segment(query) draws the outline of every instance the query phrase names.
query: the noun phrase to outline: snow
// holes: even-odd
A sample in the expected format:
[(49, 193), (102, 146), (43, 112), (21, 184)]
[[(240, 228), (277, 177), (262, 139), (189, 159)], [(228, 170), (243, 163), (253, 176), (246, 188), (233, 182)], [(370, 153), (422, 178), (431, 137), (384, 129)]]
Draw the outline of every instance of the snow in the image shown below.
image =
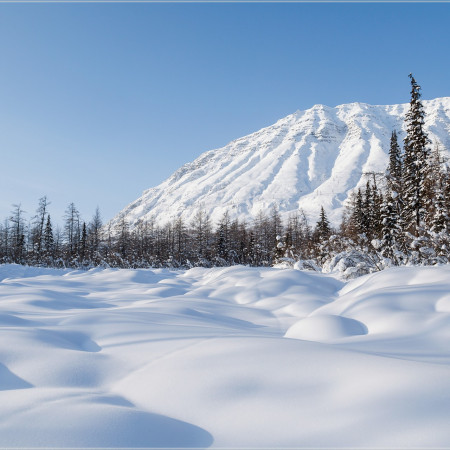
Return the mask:
[(0, 447), (210, 447), (223, 448), (338, 447), (415, 448), (448, 447), (450, 440), (450, 266), (394, 268), (364, 276), (346, 283), (327, 274), (286, 269), (235, 267), (207, 269), (199, 268), (186, 271), (95, 269), (86, 272), (1, 265), (0, 274)]
[(357, 335), (362, 335), (367, 334), (367, 329), (364, 324), (356, 320), (345, 317), (333, 315), (317, 315), (315, 316), (307, 317), (296, 323), (288, 329), (285, 335), (286, 337), (293, 338), (319, 341), (320, 342), (332, 341), (336, 339)]
[[(262, 210), (268, 214), (274, 204), (278, 206), (282, 217), (286, 219), (291, 212), (297, 212), (301, 207), (313, 224), (318, 218), (321, 206), (325, 208), (329, 219), (335, 226), (340, 222), (345, 202), (351, 192), (356, 188), (365, 186), (368, 172), (384, 173), (387, 166), (391, 132), (397, 130), (400, 144), (405, 136), (405, 117), (410, 104), (375, 106), (362, 103), (351, 103), (333, 108), (321, 105), (317, 105), (306, 111), (298, 111), (280, 120), (273, 125), (236, 140), (221, 148), (203, 153), (194, 161), (183, 166), (161, 184), (144, 192), (142, 196), (123, 209), (110, 223), (114, 226), (124, 216), (132, 228), (140, 221), (154, 218), (156, 224), (162, 225), (180, 216), (188, 226), (199, 209), (204, 209), (211, 217), (213, 223), (217, 223), (225, 211), (229, 212), (230, 218), (251, 221)], [(425, 128), (432, 142), (431, 149), (436, 143), (446, 156), (450, 158), (450, 97), (422, 101), (426, 114)]]

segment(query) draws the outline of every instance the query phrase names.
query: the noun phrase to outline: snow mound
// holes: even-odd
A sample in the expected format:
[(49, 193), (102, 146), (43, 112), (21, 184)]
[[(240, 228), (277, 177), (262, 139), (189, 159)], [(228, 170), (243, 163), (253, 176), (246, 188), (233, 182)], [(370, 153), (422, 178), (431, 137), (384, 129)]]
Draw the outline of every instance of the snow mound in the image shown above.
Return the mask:
[[(93, 448), (130, 448), (167, 447), (171, 448), (190, 447), (209, 447), (213, 441), (212, 436), (204, 430), (191, 424), (158, 414), (137, 410), (133, 405), (117, 396), (98, 396), (92, 395), (91, 398), (69, 398), (57, 400), (58, 406), (42, 403), (30, 411), (24, 412), (8, 420), (7, 426), (0, 426), (2, 447), (43, 447), (62, 448), (66, 447), (79, 448), (86, 447)], [(23, 429), (23, 422), (27, 423), (26, 433)]]
[(345, 338), (352, 336), (364, 335), (368, 333), (367, 327), (362, 323), (356, 320), (341, 316), (331, 315), (316, 315), (305, 318), (299, 321), (290, 327), (285, 334), (285, 337), (305, 340), (309, 340), (321, 342)]

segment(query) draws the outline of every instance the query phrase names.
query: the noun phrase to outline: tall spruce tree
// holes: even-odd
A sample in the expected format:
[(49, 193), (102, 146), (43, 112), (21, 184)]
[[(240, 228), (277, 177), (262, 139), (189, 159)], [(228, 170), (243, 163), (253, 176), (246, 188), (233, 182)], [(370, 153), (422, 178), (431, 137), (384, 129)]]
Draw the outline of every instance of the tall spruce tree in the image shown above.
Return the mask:
[(425, 219), (427, 203), (425, 194), (426, 190), (426, 180), (429, 168), (429, 150), (427, 146), (429, 141), (424, 129), (424, 119), (425, 115), (423, 106), (420, 100), (421, 96), (420, 92), (421, 88), (417, 83), (412, 74), (410, 74), (411, 84), (411, 94), (410, 107), (406, 116), (407, 134), (404, 140), (404, 166), (403, 170), (404, 210), (404, 217), (406, 230), (416, 236), (420, 234)]
[(401, 193), (402, 181), (402, 159), (401, 150), (399, 145), (396, 131), (394, 130), (391, 136), (389, 154), (389, 160), (387, 172), (387, 182), (388, 188), (392, 193), (396, 193), (399, 197)]
[[(398, 234), (404, 229), (403, 212), (403, 160), (396, 132), (394, 129), (391, 136), (389, 154), (389, 161), (386, 173), (387, 185), (387, 192), (383, 203), (382, 224), (382, 241), (385, 242), (387, 238), (388, 226), (392, 228), (391, 232), (395, 234), (395, 245), (402, 247), (403, 238)], [(386, 257), (392, 258), (383, 254)]]

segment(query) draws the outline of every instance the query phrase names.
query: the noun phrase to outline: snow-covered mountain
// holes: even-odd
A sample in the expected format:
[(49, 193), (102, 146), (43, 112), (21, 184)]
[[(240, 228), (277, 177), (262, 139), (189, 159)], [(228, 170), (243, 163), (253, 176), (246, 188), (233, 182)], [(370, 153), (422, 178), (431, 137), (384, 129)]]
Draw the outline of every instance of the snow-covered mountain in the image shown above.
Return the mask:
[[(321, 204), (325, 208), (331, 221), (339, 224), (345, 200), (353, 189), (366, 184), (368, 172), (385, 172), (391, 132), (396, 129), (401, 143), (405, 135), (404, 118), (410, 104), (375, 106), (362, 103), (352, 103), (334, 107), (317, 105), (305, 111), (298, 111), (280, 120), (273, 125), (231, 142), (222, 148), (205, 152), (194, 161), (183, 166), (160, 185), (146, 190), (141, 197), (122, 210), (112, 221), (113, 225), (124, 216), (132, 228), (140, 221), (153, 217), (161, 225), (181, 215), (188, 224), (199, 209), (205, 209), (215, 223), (227, 209), (232, 218), (251, 220), (261, 210), (268, 212), (274, 204), (278, 206), (283, 217), (302, 208), (313, 222), (317, 219)], [(426, 114), (425, 126), (433, 145), (437, 144), (446, 155), (450, 157), (450, 97), (423, 101)]]

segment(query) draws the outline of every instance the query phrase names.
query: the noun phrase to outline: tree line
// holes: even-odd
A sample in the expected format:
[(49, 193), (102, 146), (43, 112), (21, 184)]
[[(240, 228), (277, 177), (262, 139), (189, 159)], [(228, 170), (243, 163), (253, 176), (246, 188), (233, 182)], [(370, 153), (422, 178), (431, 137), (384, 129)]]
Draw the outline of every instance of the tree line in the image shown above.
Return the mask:
[[(27, 223), (21, 205), (15, 205), (10, 217), (0, 225), (0, 260), (4, 263), (13, 263), (53, 267), (91, 268), (99, 265), (126, 268), (164, 267), (183, 268), (198, 266), (208, 267), (241, 264), (256, 266), (269, 266), (289, 253), (292, 258), (300, 256), (294, 249), (303, 249), (308, 256), (315, 234), (302, 211), (291, 216), (287, 224), (283, 224), (278, 208), (274, 206), (268, 216), (261, 211), (251, 224), (230, 218), (229, 212), (225, 212), (219, 222), (214, 226), (205, 210), (199, 210), (190, 224), (186, 224), (181, 217), (160, 227), (154, 219), (139, 223), (131, 230), (124, 217), (113, 228), (110, 224), (104, 225), (98, 208), (89, 222), (83, 221), (75, 205), (71, 203), (66, 210), (63, 228), (53, 228), (51, 217), (48, 211), (49, 203), (47, 197), (39, 199), (39, 205), (33, 218)], [(283, 236), (288, 236), (289, 252), (284, 246)]]
[(63, 228), (53, 228), (47, 197), (41, 198), (34, 216), (27, 223), (21, 205), (14, 205), (10, 217), (0, 225), (0, 262), (55, 267), (91, 268), (97, 266), (131, 268), (164, 267), (178, 268), (222, 266), (240, 264), (255, 266), (267, 266), (278, 264), (292, 265), (296, 261), (301, 261), (304, 267), (332, 269), (337, 264), (361, 273), (394, 265), (447, 263), (449, 259), (450, 172), (437, 145), (431, 150), (429, 140), (424, 130), (425, 115), (421, 99), (421, 88), (411, 74), (411, 97), (409, 110), (406, 116), (406, 136), (401, 149), (396, 131), (392, 129), (388, 167), (382, 177), (369, 177), (366, 186), (353, 193), (347, 204), (340, 226), (335, 230), (331, 227), (323, 207), (317, 222), (311, 226), (302, 210), (290, 215), (284, 222), (276, 205), (269, 211), (262, 211), (250, 222), (232, 219), (227, 211), (214, 225), (204, 209), (198, 210), (193, 220), (188, 224), (180, 217), (162, 226), (153, 219), (142, 221), (131, 230), (124, 217), (113, 227), (109, 224), (103, 225), (98, 207), (90, 222), (83, 221), (75, 205), (71, 203), (66, 209)]

